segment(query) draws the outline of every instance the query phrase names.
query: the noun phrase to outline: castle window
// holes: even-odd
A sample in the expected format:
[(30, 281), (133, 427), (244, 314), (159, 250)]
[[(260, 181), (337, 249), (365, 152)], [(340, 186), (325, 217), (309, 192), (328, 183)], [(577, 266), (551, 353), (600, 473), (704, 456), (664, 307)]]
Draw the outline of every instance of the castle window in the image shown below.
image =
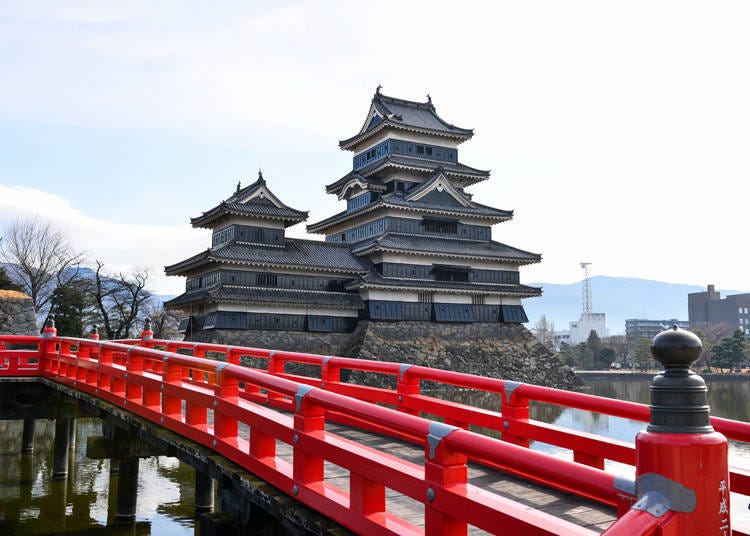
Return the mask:
[(256, 281), (257, 286), (273, 287), (277, 287), (277, 274), (257, 274)]
[(448, 266), (438, 265), (433, 268), (436, 281), (457, 282), (469, 282), (470, 268), (458, 266)]
[(417, 154), (424, 154), (425, 147), (420, 145), (417, 145), (416, 150), (417, 148)]
[(434, 294), (432, 293), (418, 293), (418, 302), (421, 303), (433, 303), (434, 299)]
[(472, 304), (475, 305), (483, 305), (485, 301), (485, 297), (482, 295), (476, 295), (472, 296)]
[(422, 221), (425, 231), (438, 233), (457, 234), (458, 232), (458, 222), (449, 220), (433, 219), (426, 219)]

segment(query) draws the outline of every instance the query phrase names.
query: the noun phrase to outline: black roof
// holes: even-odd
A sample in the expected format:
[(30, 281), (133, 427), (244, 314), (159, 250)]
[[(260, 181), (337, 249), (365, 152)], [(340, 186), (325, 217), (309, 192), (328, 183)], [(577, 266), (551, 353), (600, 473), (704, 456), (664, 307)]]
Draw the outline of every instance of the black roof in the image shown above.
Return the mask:
[(428, 254), (436, 256), (457, 257), (476, 259), (486, 259), (509, 262), (520, 264), (531, 264), (541, 261), (541, 255), (524, 251), (495, 241), (480, 241), (405, 234), (388, 232), (376, 238), (360, 243), (351, 250), (354, 255), (367, 255), (379, 251), (388, 251), (417, 254)]
[(532, 297), (539, 296), (543, 293), (541, 288), (518, 284), (481, 284), (465, 282), (445, 282), (432, 280), (397, 278), (385, 277), (377, 272), (372, 271), (347, 285), (348, 289), (371, 288), (382, 288), (413, 289), (420, 290), (424, 289), (489, 294), (511, 296)]
[(201, 291), (185, 293), (165, 303), (165, 307), (171, 308), (200, 303), (218, 303), (237, 302), (251, 304), (296, 304), (324, 306), (347, 309), (361, 309), (364, 305), (359, 295), (354, 293), (300, 290), (260, 287), (246, 287), (230, 285), (221, 285), (213, 288)]
[[(513, 211), (494, 208), (471, 201), (469, 206), (451, 205), (426, 201), (406, 200), (401, 192), (392, 192), (382, 196), (376, 201), (352, 211), (343, 211), (333, 216), (307, 226), (308, 232), (321, 233), (332, 226), (348, 220), (356, 219), (362, 215), (377, 210), (391, 208), (416, 211), (425, 215), (435, 215), (452, 217), (469, 216), (483, 219), (490, 223), (499, 223), (513, 218)], [(426, 240), (436, 240), (432, 236)]]
[(389, 155), (356, 171), (351, 171), (340, 179), (326, 186), (326, 193), (339, 194), (342, 188), (353, 179), (357, 178), (375, 184), (383, 182), (372, 176), (386, 168), (400, 168), (419, 172), (433, 174), (440, 168), (448, 176), (460, 180), (462, 186), (469, 186), (486, 180), (490, 175), (490, 171), (476, 169), (461, 163), (438, 162), (424, 159), (400, 155)]
[(166, 275), (182, 275), (209, 262), (222, 262), (281, 267), (297, 267), (305, 269), (319, 269), (325, 271), (352, 273), (364, 273), (367, 269), (366, 262), (351, 255), (347, 246), (323, 241), (287, 238), (283, 246), (247, 245), (232, 243), (207, 250), (190, 258), (165, 268)]
[(370, 110), (364, 123), (358, 134), (339, 143), (341, 149), (349, 149), (364, 140), (388, 127), (449, 137), (462, 141), (473, 137), (473, 130), (459, 127), (449, 123), (438, 116), (430, 97), (425, 103), (391, 97), (381, 94), (378, 88), (372, 100)]
[[(296, 210), (281, 203), (268, 188), (262, 175), (259, 171), (259, 178), (253, 184), (241, 189), (239, 183), (236, 191), (226, 200), (195, 218), (191, 218), (191, 224), (195, 227), (210, 228), (213, 222), (227, 215), (252, 216), (274, 220), (282, 220), (286, 227), (307, 219), (309, 212)], [(263, 196), (255, 197), (248, 201), (242, 202), (257, 193), (260, 189), (264, 189)]]

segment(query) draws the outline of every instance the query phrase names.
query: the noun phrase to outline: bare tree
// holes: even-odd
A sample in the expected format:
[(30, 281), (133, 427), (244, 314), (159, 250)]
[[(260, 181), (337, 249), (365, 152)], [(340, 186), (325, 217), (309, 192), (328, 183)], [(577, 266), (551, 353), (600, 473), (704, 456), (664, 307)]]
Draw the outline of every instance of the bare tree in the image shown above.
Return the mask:
[(4, 238), (0, 243), (0, 258), (8, 264), (8, 270), (12, 273), (24, 292), (32, 298), (35, 311), (38, 316), (46, 314), (49, 310), (50, 300), (56, 287), (67, 285), (78, 277), (82, 255), (72, 249), (64, 232), (51, 224), (35, 217), (19, 218), (6, 228)]
[(157, 339), (168, 339), (178, 333), (179, 322), (177, 317), (171, 312), (165, 309), (162, 302), (151, 299), (143, 308), (143, 316), (151, 319), (153, 335)]
[(96, 265), (93, 298), (99, 323), (104, 328), (106, 339), (120, 339), (136, 336), (137, 321), (143, 316), (143, 307), (152, 295), (145, 289), (148, 279), (148, 272), (144, 270), (138, 271), (128, 276), (121, 272), (117, 275), (106, 275), (103, 270), (104, 264), (97, 260)]
[(550, 322), (546, 319), (546, 315), (542, 315), (536, 322), (532, 330), (532, 332), (541, 343), (551, 350), (555, 351), (555, 332), (554, 323)]

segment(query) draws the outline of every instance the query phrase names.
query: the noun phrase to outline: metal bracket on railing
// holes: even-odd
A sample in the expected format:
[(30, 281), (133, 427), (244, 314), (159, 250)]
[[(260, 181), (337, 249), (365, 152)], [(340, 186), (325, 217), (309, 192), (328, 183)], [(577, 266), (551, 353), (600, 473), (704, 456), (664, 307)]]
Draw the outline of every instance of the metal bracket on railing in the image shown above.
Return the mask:
[(215, 372), (216, 376), (215, 376), (217, 384), (219, 381), (219, 377), (220, 373), (226, 366), (230, 364), (231, 363), (223, 362), (217, 362)]
[(520, 386), (524, 384), (519, 382), (508, 380), (503, 380), (504, 391), (505, 397), (505, 402), (510, 404), (512, 393)]
[(427, 440), (429, 448), (429, 458), (434, 459), (436, 449), (442, 440), (451, 433), (460, 428), (453, 426), (438, 422), (430, 422), (429, 427), (429, 433), (427, 436)]
[(304, 384), (300, 384), (295, 395), (296, 407), (296, 411), (300, 411), (302, 400), (311, 390), (316, 389), (312, 386)]
[(136, 348), (133, 346), (132, 346), (127, 350), (126, 355), (126, 363), (129, 364), (130, 362), (130, 356), (131, 352)]
[(233, 346), (227, 346), (225, 352), (225, 359), (228, 359), (231, 352), (233, 350), (237, 347)]
[(656, 517), (660, 517), (670, 510), (677, 512), (694, 512), (696, 504), (696, 495), (694, 490), (687, 488), (678, 482), (654, 473), (647, 473), (639, 476), (636, 480), (637, 495), (639, 499), (632, 507), (632, 509), (648, 512)]
[(166, 364), (167, 360), (171, 357), (178, 354), (172, 353), (165, 353), (167, 354), (163, 355), (163, 363)]
[(413, 366), (413, 364), (409, 364), (403, 363), (400, 365), (399, 372), (399, 382), (403, 382), (404, 375), (407, 370)]
[(614, 488), (617, 490), (627, 494), (635, 496), (636, 494), (636, 485), (635, 481), (623, 477), (617, 476), (614, 480)]
[(328, 361), (333, 357), (331, 356), (327, 356), (323, 358), (322, 363), (323, 366), (327, 365)]

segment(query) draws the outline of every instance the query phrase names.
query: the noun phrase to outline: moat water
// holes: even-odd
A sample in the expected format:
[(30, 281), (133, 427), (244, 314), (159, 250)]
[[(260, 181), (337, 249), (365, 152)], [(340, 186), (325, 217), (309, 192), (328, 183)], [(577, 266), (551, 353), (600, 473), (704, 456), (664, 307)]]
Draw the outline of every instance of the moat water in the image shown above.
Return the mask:
[[(54, 421), (37, 420), (34, 454), (20, 455), (22, 421), (0, 421), (0, 535), (46, 535), (50, 534), (124, 536), (136, 535), (183, 536), (199, 534), (193, 508), (194, 488), (194, 469), (173, 458), (159, 457), (140, 460), (138, 507), (135, 526), (123, 528), (113, 524), (109, 490), (116, 489), (115, 481), (110, 482), (109, 461), (88, 459), (85, 455), (86, 436), (101, 434), (100, 422), (95, 419), (78, 419), (76, 423), (77, 439), (71, 460), (69, 479), (61, 481), (51, 480)], [(573, 429), (631, 442), (639, 431), (645, 428), (644, 423), (576, 410), (532, 404), (532, 418)], [(712, 415), (750, 422), (750, 380), (710, 379), (708, 383)], [(609, 377), (585, 377), (588, 393), (646, 404), (649, 400), (649, 380), (619, 374)], [(451, 399), (495, 409), (499, 406), (499, 397), (472, 392), (458, 392), (451, 395)], [(735, 525), (750, 526), (747, 499), (733, 494), (732, 512)], [(730, 443), (730, 464), (750, 467), (750, 445)], [(572, 453), (549, 445), (534, 443), (531, 448), (572, 459)], [(608, 462), (606, 470), (625, 476), (633, 477), (633, 468)]]

